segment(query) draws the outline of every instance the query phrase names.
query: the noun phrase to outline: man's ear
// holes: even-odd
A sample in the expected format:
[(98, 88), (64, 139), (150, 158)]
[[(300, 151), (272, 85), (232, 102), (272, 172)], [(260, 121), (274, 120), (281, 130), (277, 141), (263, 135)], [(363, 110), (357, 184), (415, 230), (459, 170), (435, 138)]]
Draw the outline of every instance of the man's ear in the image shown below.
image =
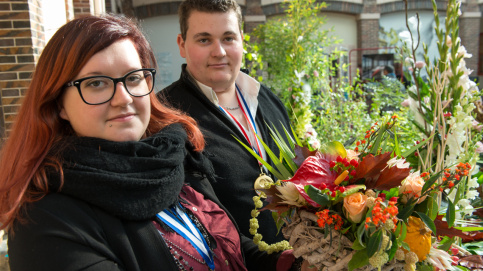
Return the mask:
[(179, 48), (180, 54), (181, 57), (186, 58), (185, 46), (185, 42), (181, 35), (182, 34), (178, 34), (177, 39), (177, 43)]

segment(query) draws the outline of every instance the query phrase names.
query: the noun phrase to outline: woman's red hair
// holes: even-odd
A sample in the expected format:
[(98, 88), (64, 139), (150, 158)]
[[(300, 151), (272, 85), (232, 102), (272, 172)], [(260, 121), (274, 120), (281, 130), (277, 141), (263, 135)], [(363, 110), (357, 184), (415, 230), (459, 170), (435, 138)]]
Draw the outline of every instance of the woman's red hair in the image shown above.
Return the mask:
[[(9, 138), (3, 146), (0, 161), (0, 229), (9, 229), (13, 222), (20, 218), (22, 208), (26, 203), (36, 201), (48, 193), (48, 181), (46, 177), (46, 166), (53, 167), (62, 173), (61, 158), (50, 152), (53, 144), (73, 133), (69, 123), (59, 117), (59, 99), (66, 83), (72, 80), (93, 55), (122, 39), (130, 39), (137, 49), (143, 68), (156, 68), (156, 61), (150, 45), (136, 24), (126, 17), (114, 15), (104, 15), (99, 17), (93, 16), (85, 17), (74, 20), (64, 25), (55, 33), (42, 52), (32, 79)], [(190, 140), (196, 151), (201, 151), (204, 146), (204, 140), (201, 133), (193, 119), (177, 111), (163, 106), (152, 91), (150, 95), (151, 101), (151, 118), (146, 132), (146, 136), (152, 135), (168, 125), (174, 123), (180, 123), (184, 126)]]

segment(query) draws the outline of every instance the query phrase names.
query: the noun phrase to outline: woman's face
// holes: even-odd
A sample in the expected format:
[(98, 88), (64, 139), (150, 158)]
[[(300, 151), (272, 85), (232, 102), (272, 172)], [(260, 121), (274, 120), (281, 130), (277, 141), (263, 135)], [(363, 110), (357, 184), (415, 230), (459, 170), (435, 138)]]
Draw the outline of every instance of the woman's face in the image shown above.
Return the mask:
[[(138, 97), (134, 97), (129, 94), (122, 83), (117, 82), (115, 94), (111, 100), (106, 103), (98, 105), (89, 105), (84, 102), (75, 86), (67, 87), (63, 94), (61, 101), (62, 107), (60, 113), (60, 117), (70, 122), (71, 126), (78, 136), (94, 137), (114, 141), (136, 141), (141, 139), (147, 128), (149, 121), (151, 112), (149, 95)], [(81, 70), (74, 80), (92, 76), (104, 75), (114, 78), (119, 78), (134, 70), (141, 69), (142, 67), (139, 56), (131, 40), (129, 39), (124, 39), (114, 43), (110, 46), (94, 55)], [(97, 81), (93, 84), (99, 84)]]

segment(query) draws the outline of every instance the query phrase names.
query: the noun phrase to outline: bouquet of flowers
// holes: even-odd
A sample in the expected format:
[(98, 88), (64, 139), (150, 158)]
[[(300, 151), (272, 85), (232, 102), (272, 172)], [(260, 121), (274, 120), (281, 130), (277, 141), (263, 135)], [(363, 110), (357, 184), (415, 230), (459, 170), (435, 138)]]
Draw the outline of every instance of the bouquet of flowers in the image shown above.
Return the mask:
[[(281, 153), (279, 158), (265, 146), (267, 152), (276, 165), (272, 167), (252, 152), (267, 169), (277, 177), (277, 182), (269, 181), (265, 178), (259, 178), (254, 187), (260, 195), (254, 198), (255, 207), (250, 223), (254, 241), (261, 250), (271, 252), (290, 247), (296, 257), (302, 257), (320, 270), (353, 270), (359, 268), (391, 270), (433, 270), (433, 266), (443, 270), (452, 270), (458, 261), (457, 256), (469, 255), (465, 250), (453, 243), (453, 239), (438, 240), (438, 233), (443, 227), (449, 237), (466, 235), (459, 229), (450, 229), (454, 221), (454, 206), (449, 206), (445, 214), (439, 215), (442, 196), (458, 190), (459, 185), (467, 176), (471, 167), (468, 163), (459, 163), (435, 173), (421, 172), (412, 169), (405, 157), (413, 155), (426, 141), (421, 142), (402, 154), (395, 129), (398, 117), (394, 115), (380, 124), (376, 123), (366, 132), (364, 139), (357, 141), (355, 149), (346, 149), (340, 142), (332, 142), (315, 151), (303, 146), (302, 142), (293, 140), (286, 145), (278, 131), (271, 131)], [(270, 210), (287, 241), (270, 246), (261, 240), (262, 236), (257, 233), (258, 226), (257, 215), (262, 210)], [(250, 151), (251, 147), (245, 146)]]

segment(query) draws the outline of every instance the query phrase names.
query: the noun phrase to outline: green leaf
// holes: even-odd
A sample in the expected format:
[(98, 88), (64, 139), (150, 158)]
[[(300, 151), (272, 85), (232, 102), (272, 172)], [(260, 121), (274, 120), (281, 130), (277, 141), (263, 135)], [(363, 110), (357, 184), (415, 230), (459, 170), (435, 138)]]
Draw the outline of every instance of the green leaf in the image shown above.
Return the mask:
[(427, 139), (428, 140), (422, 141), (418, 144), (415, 146), (414, 146), (402, 154), (403, 157), (406, 157), (412, 154), (413, 153), (422, 146), (426, 144), (436, 133), (432, 135)]
[(398, 238), (398, 240), (403, 241), (405, 240), (407, 233), (407, 227), (406, 223), (402, 222), (400, 222), (402, 226), (401, 232)]
[(360, 250), (365, 249), (365, 245), (364, 247), (358, 240), (357, 238), (353, 243), (352, 247), (350, 247), (354, 250)]
[(410, 251), (410, 249), (409, 245), (405, 242), (401, 242), (401, 245), (405, 250)]
[(442, 250), (447, 251), (451, 248), (451, 245), (456, 241), (454, 240), (456, 239), (445, 236), (440, 242), (440, 246), (438, 248)]
[(292, 176), (293, 178), (293, 172), (290, 172), (283, 163), (281, 163), (277, 156), (274, 154), (261, 138), (257, 135), (266, 152), (267, 153), (277, 169), (283, 177), (283, 178), (279, 180), (286, 180), (291, 178)]
[(379, 230), (375, 232), (369, 238), (369, 240), (367, 246), (367, 255), (369, 258), (373, 256), (379, 249), (381, 245), (382, 241), (382, 237), (383, 233), (382, 230)]
[(425, 214), (421, 212), (415, 212), (431, 231), (436, 234), (436, 227), (432, 219)]
[(412, 213), (414, 209), (414, 204), (409, 204), (405, 206), (401, 209), (397, 215), (398, 218), (404, 220), (406, 220)]
[(397, 243), (396, 236), (393, 234), (391, 234), (391, 237), (392, 245), (388, 253), (389, 257), (389, 261), (391, 261), (394, 257), (399, 246)]
[(441, 171), (431, 176), (425, 183), (422, 188), (421, 193), (423, 193), (427, 191), (437, 180), (440, 176), (443, 171), (442, 169)]
[(243, 146), (260, 162), (278, 179), (280, 180), (284, 180), (285, 179), (283, 175), (275, 169), (262, 158), (256, 153), (255, 153), (251, 147), (249, 147), (236, 137), (234, 135), (233, 137)]
[(456, 229), (460, 230), (464, 232), (479, 231), (483, 231), (483, 227), (453, 227)]
[(430, 218), (430, 219), (434, 221), (436, 218), (439, 212), (438, 197), (437, 193), (433, 193), (427, 200), (428, 201), (427, 205), (428, 211), (428, 215)]
[(455, 219), (455, 206), (449, 199), (448, 202), (448, 207), (446, 213), (446, 219), (448, 224), (448, 228), (449, 228), (453, 227)]
[(304, 188), (305, 191), (309, 197), (317, 203), (321, 205), (321, 207), (326, 206), (330, 203), (330, 199), (328, 195), (324, 193), (322, 193), (320, 189), (318, 189), (311, 185), (306, 185)]
[[(296, 148), (295, 147), (296, 142), (295, 141), (292, 136), (288, 131), (284, 125), (282, 123), (282, 126), (284, 130), (285, 135), (289, 142), (291, 150), (292, 149)], [(292, 129), (291, 129), (292, 131), (294, 130)], [(300, 144), (299, 146), (301, 146)]]
[(357, 231), (357, 239), (359, 243), (363, 246), (364, 246), (364, 244), (362, 240), (365, 230), (365, 226), (364, 224), (366, 223), (361, 223), (358, 228)]
[(366, 188), (366, 186), (364, 185), (354, 185), (354, 186), (344, 191), (345, 192), (341, 194), (341, 197), (344, 198), (348, 196), (357, 192), (362, 189), (362, 190)]
[(385, 131), (386, 131), (386, 127), (385, 125), (381, 125), (380, 130), (379, 128), (378, 134), (376, 140), (371, 149), (371, 153), (374, 155), (376, 155), (379, 148)]
[(293, 161), (295, 157), (294, 149), (287, 145), (278, 131), (274, 130), (269, 127), (268, 127), (270, 131), (271, 135), (280, 151), (281, 156), (282, 156), (288, 165), (293, 175), (296, 171), (298, 167), (297, 166)]
[(394, 134), (394, 151), (397, 156), (401, 156), (401, 152), (398, 140), (398, 138), (397, 134)]
[(326, 144), (326, 149), (322, 151), (325, 153), (331, 154), (335, 156), (340, 156), (344, 159), (347, 155), (346, 149), (344, 148), (343, 144), (337, 141), (333, 141)]
[[(465, 187), (464, 185), (457, 185), (457, 189), (455, 198), (453, 203), (456, 205), (459, 201), (460, 199), (464, 197)], [(455, 184), (456, 186), (456, 183)]]
[(356, 252), (352, 257), (348, 264), (348, 267), (349, 271), (351, 271), (358, 268), (366, 266), (369, 264), (369, 258), (367, 257), (367, 253), (366, 249), (364, 249)]

